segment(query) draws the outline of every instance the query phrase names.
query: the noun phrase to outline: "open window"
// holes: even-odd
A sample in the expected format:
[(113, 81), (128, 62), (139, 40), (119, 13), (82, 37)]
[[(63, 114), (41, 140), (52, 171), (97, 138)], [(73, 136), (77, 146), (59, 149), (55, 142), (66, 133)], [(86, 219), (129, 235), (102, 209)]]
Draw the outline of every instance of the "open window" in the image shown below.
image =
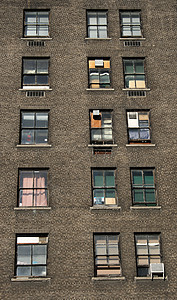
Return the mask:
[(94, 58), (88, 60), (89, 72), (89, 88), (93, 89), (106, 88), (104, 89), (109, 88), (111, 87), (110, 78), (110, 59), (108, 58)]
[(127, 112), (127, 116), (128, 132), (128, 137), (129, 143), (149, 143), (151, 142), (150, 129), (150, 124), (149, 111), (130, 111), (132, 112)]

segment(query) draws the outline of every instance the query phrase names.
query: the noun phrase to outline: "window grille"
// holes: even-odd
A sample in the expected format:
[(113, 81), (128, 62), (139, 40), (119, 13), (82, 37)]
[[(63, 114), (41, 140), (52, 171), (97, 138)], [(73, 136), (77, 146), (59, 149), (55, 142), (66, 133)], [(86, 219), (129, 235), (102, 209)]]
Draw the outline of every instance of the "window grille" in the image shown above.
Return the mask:
[(43, 91), (27, 91), (26, 93), (26, 97), (45, 97), (45, 92)]
[(141, 46), (141, 42), (139, 41), (124, 41), (124, 46), (133, 46), (137, 47)]
[(133, 90), (131, 91), (127, 91), (127, 96), (130, 97), (146, 97), (146, 91), (140, 90)]

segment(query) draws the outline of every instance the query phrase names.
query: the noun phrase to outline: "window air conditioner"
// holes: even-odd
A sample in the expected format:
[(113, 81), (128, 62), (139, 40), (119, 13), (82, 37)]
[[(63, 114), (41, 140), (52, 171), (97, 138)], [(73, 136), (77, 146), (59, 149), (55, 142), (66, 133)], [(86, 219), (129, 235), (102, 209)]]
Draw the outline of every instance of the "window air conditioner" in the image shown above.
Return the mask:
[(153, 275), (156, 274), (162, 274), (163, 279), (165, 279), (164, 274), (164, 263), (150, 263), (150, 270), (149, 268), (151, 279), (153, 279)]

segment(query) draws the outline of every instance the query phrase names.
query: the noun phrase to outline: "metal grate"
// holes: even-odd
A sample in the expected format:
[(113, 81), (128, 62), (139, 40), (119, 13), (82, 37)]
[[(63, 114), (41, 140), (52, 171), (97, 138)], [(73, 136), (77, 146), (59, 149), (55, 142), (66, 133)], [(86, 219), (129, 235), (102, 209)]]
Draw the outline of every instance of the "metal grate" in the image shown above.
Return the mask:
[(27, 46), (34, 47), (41, 47), (45, 46), (45, 42), (43, 41), (27, 41)]
[(26, 97), (45, 97), (45, 92), (43, 91), (27, 91), (26, 93)]
[(127, 96), (130, 97), (146, 97), (146, 91), (140, 90), (133, 90), (131, 91), (127, 91)]
[(111, 154), (112, 150), (112, 148), (94, 148), (93, 151), (94, 156), (95, 155), (100, 154)]
[(132, 46), (137, 47), (141, 46), (141, 42), (139, 41), (124, 41), (124, 46)]

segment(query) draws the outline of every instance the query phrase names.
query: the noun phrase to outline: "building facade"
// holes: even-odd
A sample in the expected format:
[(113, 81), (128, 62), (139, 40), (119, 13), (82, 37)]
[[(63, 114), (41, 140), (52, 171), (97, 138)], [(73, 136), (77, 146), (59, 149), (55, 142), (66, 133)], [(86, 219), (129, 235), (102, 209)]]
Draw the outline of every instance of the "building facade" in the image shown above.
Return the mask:
[(92, 1), (78, 0), (2, 0), (1, 7), (1, 113), (1, 139), (2, 143), (1, 178), (1, 292), (1, 299), (176, 299), (176, 238), (175, 161), (175, 122), (176, 118), (175, 103), (175, 53), (176, 47), (174, 34), (176, 1), (172, 0), (132, 0), (96, 0)]

